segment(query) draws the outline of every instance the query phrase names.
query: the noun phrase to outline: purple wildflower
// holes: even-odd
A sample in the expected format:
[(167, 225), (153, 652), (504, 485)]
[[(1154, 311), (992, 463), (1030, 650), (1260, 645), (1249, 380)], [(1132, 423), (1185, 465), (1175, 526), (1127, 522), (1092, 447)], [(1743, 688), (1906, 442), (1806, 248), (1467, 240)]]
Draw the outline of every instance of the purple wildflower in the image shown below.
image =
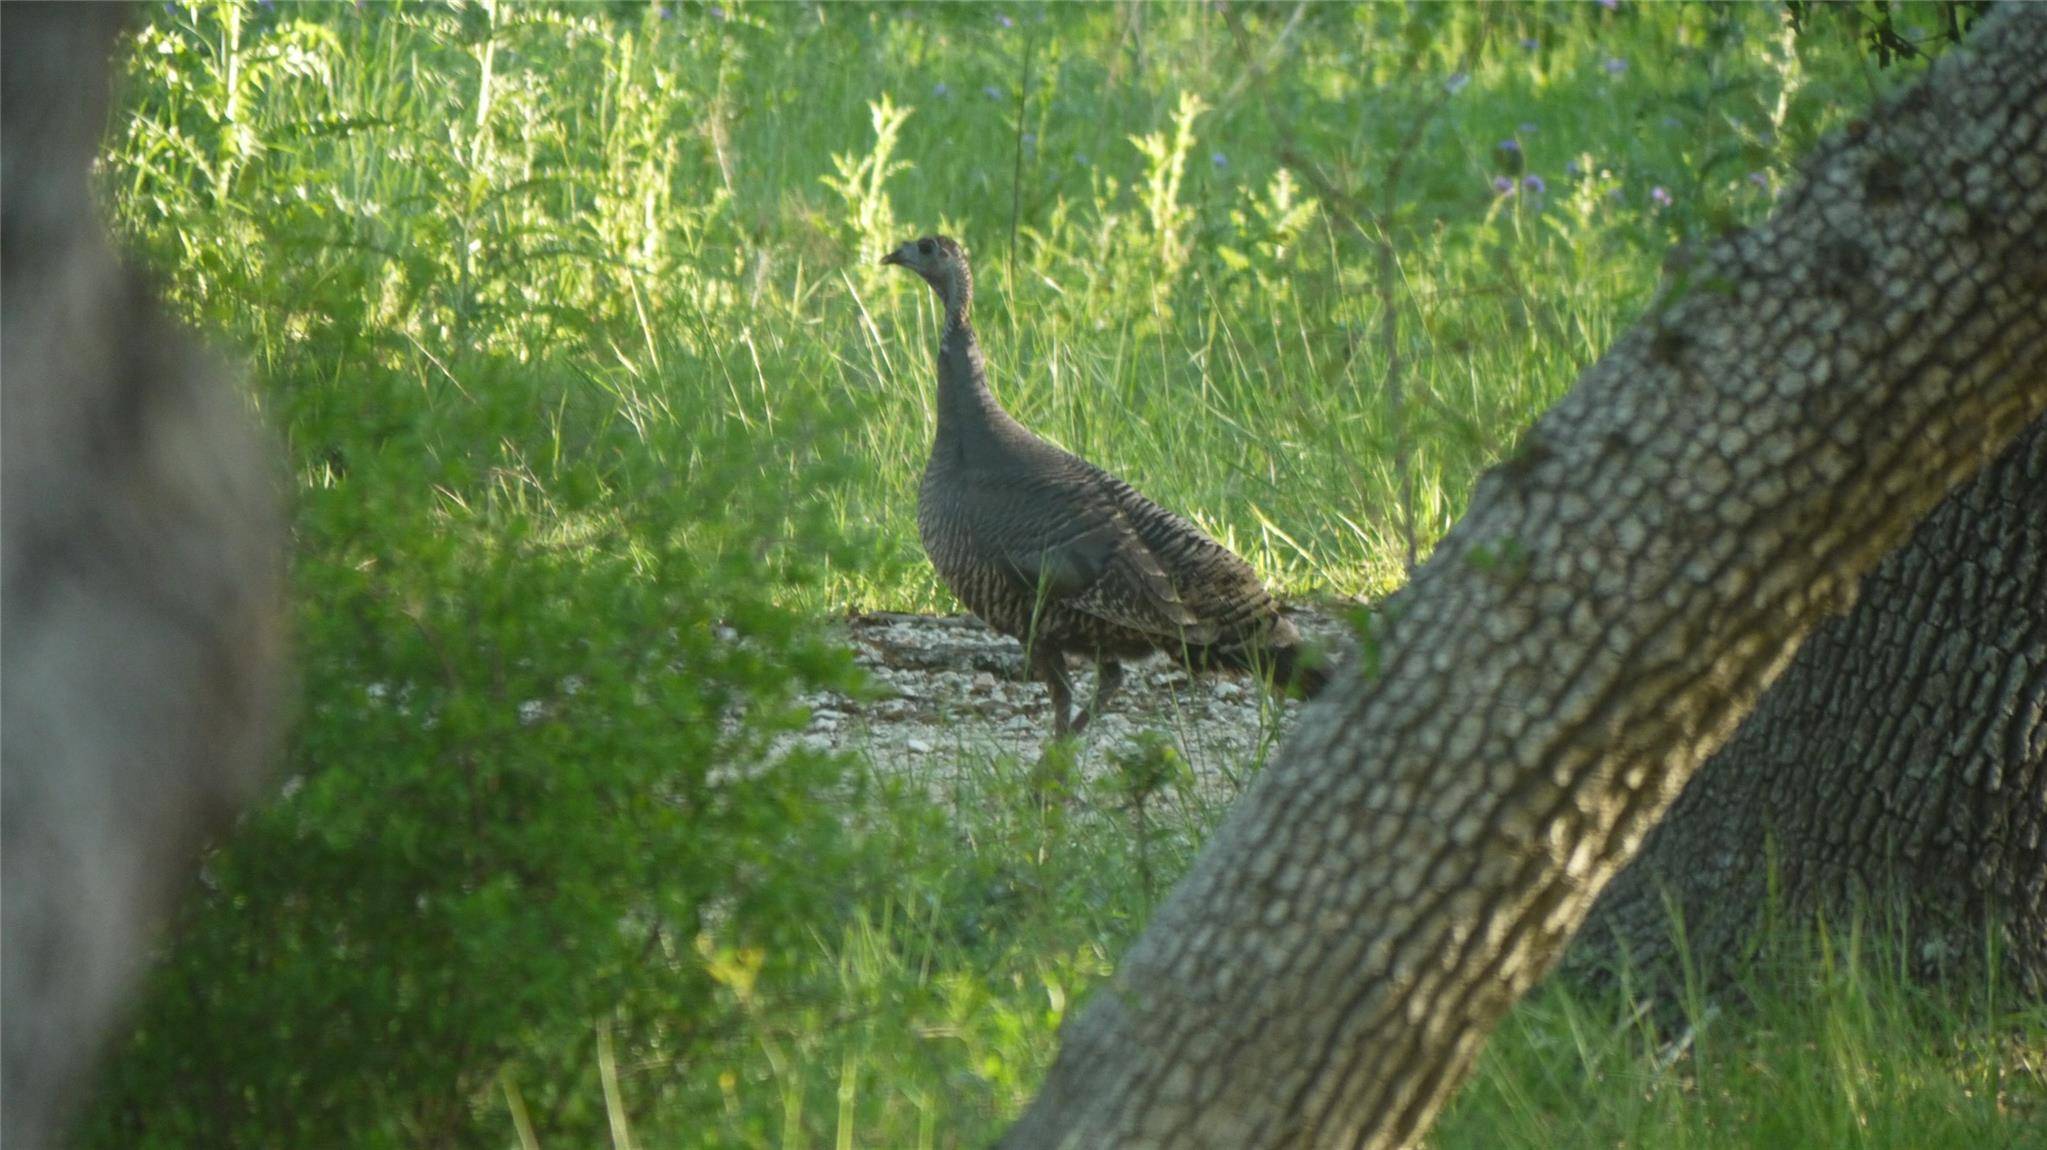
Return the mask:
[(1626, 60), (1618, 57), (1607, 57), (1603, 62), (1603, 67), (1607, 74), (1614, 76), (1622, 75), (1627, 71), (1628, 65)]
[(672, 20), (674, 16), (674, 12), (671, 6), (663, 4), (657, 10), (658, 18), (665, 21)]
[(1014, 22), (1012, 18), (1006, 14), (997, 13), (996, 19), (999, 25), (1005, 29), (1010, 29), (1014, 27)]
[(1229, 162), (1227, 156), (1221, 151), (1211, 152), (1210, 158), (1212, 165), (1218, 169), (1222, 169), (1227, 167)]
[(722, 22), (728, 18), (728, 13), (722, 6), (715, 4), (711, 4), (708, 10), (709, 15), (714, 19)]
[(1538, 125), (1533, 122), (1523, 122), (1516, 127), (1519, 134), (1535, 134), (1538, 130)]
[(1502, 152), (1509, 153), (1517, 153), (1521, 150), (1521, 146), (1517, 140), (1509, 138), (1499, 142), (1497, 149)]
[(1469, 85), (1470, 77), (1467, 72), (1460, 70), (1448, 77), (1444, 84), (1445, 89), (1449, 94), (1454, 95), (1462, 91)]
[(993, 84), (984, 86), (982, 90), (983, 94), (991, 99), (999, 99), (1003, 98), (1003, 92)]
[(1663, 116), (1660, 122), (1661, 127), (1668, 129), (1676, 129), (1682, 126), (1681, 122), (1677, 117), (1671, 116)]
[(1492, 178), (1491, 185), (1496, 193), (1503, 196), (1512, 194), (1516, 188), (1515, 181), (1510, 177), (1502, 176)]
[(1614, 11), (1618, 9), (1619, 4), (1619, 0), (1598, 0), (1600, 6), (1609, 11)]
[(1583, 176), (1583, 169), (1576, 159), (1568, 160), (1565, 166), (1565, 173), (1568, 177), (1577, 178)]
[(1540, 44), (1539, 40), (1534, 37), (1524, 37), (1519, 40), (1520, 45), (1524, 50), (1532, 52), (1538, 50)]
[(950, 92), (949, 85), (941, 81), (934, 84), (932, 91), (933, 96), (939, 98), (945, 98)]
[(1749, 174), (1747, 178), (1749, 183), (1761, 189), (1767, 190), (1769, 186), (1769, 178), (1767, 173), (1762, 171), (1756, 171)]
[(1666, 208), (1671, 206), (1673, 202), (1671, 195), (1662, 185), (1652, 187), (1650, 194), (1650, 200), (1660, 208)]
[(1530, 174), (1523, 177), (1522, 186), (1528, 191), (1538, 195), (1546, 192), (1546, 183), (1539, 175)]

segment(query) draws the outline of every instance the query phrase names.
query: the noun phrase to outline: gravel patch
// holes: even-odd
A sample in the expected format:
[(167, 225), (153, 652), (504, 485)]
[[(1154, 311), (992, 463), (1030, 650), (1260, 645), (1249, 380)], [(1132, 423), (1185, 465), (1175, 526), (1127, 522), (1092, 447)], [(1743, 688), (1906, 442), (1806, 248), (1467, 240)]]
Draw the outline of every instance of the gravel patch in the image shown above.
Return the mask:
[[(881, 697), (862, 699), (827, 691), (805, 697), (812, 713), (806, 730), (789, 741), (814, 748), (862, 755), (880, 769), (924, 772), (952, 762), (1005, 758), (1034, 762), (1051, 737), (1050, 701), (1044, 685), (1026, 680), (1022, 647), (969, 615), (937, 616), (879, 613), (850, 615), (842, 631)], [(1193, 676), (1161, 655), (1126, 664), (1125, 688), (1079, 737), (1076, 764), (1085, 776), (1097, 776), (1146, 737), (1162, 737), (1176, 748), (1203, 782), (1234, 786), (1250, 766), (1290, 730), (1302, 704), (1274, 697), (1249, 676), (1218, 673)], [(1325, 612), (1305, 608), (1288, 612), (1304, 633), (1339, 655), (1354, 645), (1345, 622)], [(1091, 698), (1094, 687), (1092, 662), (1073, 662), (1076, 700)]]

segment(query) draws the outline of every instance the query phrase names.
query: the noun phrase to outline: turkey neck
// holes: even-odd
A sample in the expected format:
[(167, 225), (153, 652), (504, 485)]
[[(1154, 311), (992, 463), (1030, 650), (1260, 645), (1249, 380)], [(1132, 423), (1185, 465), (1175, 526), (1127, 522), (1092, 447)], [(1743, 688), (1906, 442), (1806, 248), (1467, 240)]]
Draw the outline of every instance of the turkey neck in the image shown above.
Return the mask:
[(1000, 433), (1020, 426), (1004, 411), (987, 384), (984, 359), (968, 315), (972, 289), (946, 291), (947, 322), (938, 357), (939, 387), (938, 391), (936, 441), (932, 464), (953, 467), (981, 457), (1004, 437)]

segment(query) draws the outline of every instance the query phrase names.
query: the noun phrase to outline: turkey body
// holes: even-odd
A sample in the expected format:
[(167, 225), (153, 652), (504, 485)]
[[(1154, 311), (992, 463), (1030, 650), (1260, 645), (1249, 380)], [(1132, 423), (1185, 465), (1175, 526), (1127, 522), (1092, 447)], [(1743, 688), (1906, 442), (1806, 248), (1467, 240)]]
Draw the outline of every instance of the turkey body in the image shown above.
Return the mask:
[(926, 467), (918, 494), (919, 538), (940, 577), (968, 609), (1002, 634), (1062, 652), (1100, 658), (1139, 657), (1161, 649), (1192, 664), (1250, 665), (1230, 656), (1237, 648), (1297, 640), (1297, 634), (1247, 563), (1118, 478), (1012, 424), (1014, 436), (1001, 436), (976, 458), (939, 444)]

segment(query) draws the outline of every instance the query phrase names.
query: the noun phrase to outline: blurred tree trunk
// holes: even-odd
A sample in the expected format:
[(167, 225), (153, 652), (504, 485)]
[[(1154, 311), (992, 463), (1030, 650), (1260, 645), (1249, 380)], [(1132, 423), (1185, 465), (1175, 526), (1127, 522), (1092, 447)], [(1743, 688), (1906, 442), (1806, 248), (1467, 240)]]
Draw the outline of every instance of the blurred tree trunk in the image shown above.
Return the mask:
[(1631, 865), (1600, 899), (1569, 962), (1575, 967), (1603, 967), (1618, 959), (1667, 974), (1674, 955), (1672, 911), (1680, 912), (1689, 957), (1708, 974), (1724, 971), (1772, 911), (1797, 912), (1869, 902), (1902, 914), (1918, 959), (1925, 967), (1984, 966), (1987, 923), (1995, 930), (2006, 973), (2035, 996), (2047, 994), (2047, 420), (2037, 420), (1998, 460), (1942, 503), (1862, 584), (1854, 612), (1822, 624), (1731, 741), (1700, 770)]
[(191, 875), (203, 834), (224, 824), (259, 774), (280, 692), (279, 611), (281, 537), (271, 479), (241, 403), (217, 366), (161, 317), (148, 291), (116, 257), (95, 215), (89, 168), (106, 121), (110, 54), (125, 6), (8, 4), (0, 12), (0, 361), (4, 366), (4, 450), (0, 462), (5, 538), (0, 640), (0, 825), (4, 825), (4, 1110), (0, 1139), (11, 1150), (36, 1150), (55, 1141), (66, 1104), (94, 1059), (145, 956), (154, 925)]
[(1107, 984), (1066, 1024), (1059, 1060), (1004, 1146), (1408, 1146), (1421, 1136), (1499, 1018), (1542, 974), (1696, 768), (1730, 735), (1816, 624), (1849, 608), (1858, 580), (1937, 503), (2047, 407), (2047, 8), (1996, 13), (1919, 84), (1823, 146), (1770, 222), (1722, 241), (1527, 434), (1518, 456), (1482, 480), (1464, 519), (1381, 615), (1362, 662), (1309, 711)]

